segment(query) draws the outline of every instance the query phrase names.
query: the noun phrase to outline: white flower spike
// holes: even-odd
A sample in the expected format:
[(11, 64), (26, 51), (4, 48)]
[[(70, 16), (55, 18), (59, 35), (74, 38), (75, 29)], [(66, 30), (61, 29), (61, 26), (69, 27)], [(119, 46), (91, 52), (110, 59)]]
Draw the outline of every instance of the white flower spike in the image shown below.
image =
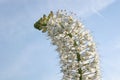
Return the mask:
[(96, 50), (96, 46), (93, 40), (91, 35), (88, 30), (86, 30), (81, 22), (75, 19), (65, 11), (58, 11), (57, 13), (53, 13), (52, 10), (48, 16), (44, 15), (43, 18), (42, 18), (35, 23), (34, 26), (36, 28), (39, 30), (42, 30), (42, 32), (47, 32), (49, 37), (51, 38), (53, 44), (56, 45), (57, 45), (57, 49), (56, 49), (59, 53), (61, 68), (62, 73), (63, 71), (63, 76), (62, 80), (101, 80), (100, 74), (99, 61), (98, 55)]

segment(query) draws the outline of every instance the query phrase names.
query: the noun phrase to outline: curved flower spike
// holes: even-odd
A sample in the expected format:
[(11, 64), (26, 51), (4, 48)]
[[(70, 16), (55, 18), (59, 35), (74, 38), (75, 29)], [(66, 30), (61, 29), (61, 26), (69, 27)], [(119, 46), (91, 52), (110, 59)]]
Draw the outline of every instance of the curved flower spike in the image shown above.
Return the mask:
[(67, 14), (65, 11), (58, 11), (57, 13), (53, 13), (52, 10), (48, 16), (44, 15), (42, 19), (41, 17), (34, 25), (35, 28), (39, 30), (42, 30), (42, 32), (47, 32), (52, 41), (53, 44), (56, 45), (57, 45), (57, 50), (59, 53), (61, 68), (62, 73), (63, 71), (63, 76), (62, 80), (101, 80), (100, 75), (99, 61), (98, 56), (96, 49), (96, 47), (91, 35), (88, 30), (85, 29), (81, 22), (73, 18), (72, 16), (68, 15)]

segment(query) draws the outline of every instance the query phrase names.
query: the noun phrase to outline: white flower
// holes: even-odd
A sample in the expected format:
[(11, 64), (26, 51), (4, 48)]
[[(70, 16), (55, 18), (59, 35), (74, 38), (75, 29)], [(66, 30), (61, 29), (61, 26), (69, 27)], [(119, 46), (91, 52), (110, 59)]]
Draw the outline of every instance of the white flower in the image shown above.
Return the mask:
[(96, 50), (96, 46), (90, 33), (87, 29), (85, 29), (81, 22), (75, 19), (71, 16), (67, 15), (67, 13), (63, 11), (59, 11), (55, 14), (54, 15), (51, 11), (50, 15), (51, 15), (47, 23), (47, 27), (48, 35), (49, 35), (51, 39), (53, 44), (56, 45), (57, 45), (57, 49), (56, 49), (59, 53), (60, 58), (61, 70), (63, 72), (63, 76), (62, 80), (81, 80), (79, 79), (86, 80), (101, 80), (100, 77), (99, 60)]

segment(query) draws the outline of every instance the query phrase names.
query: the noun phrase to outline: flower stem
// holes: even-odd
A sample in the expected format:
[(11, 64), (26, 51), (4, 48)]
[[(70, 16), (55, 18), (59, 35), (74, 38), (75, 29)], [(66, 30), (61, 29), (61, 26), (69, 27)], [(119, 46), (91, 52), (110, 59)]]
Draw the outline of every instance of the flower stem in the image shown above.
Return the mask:
[[(78, 70), (78, 72), (80, 75), (79, 80), (82, 80), (82, 71), (81, 66)], [(81, 60), (80, 55), (81, 54), (77, 53), (77, 62), (79, 63)]]

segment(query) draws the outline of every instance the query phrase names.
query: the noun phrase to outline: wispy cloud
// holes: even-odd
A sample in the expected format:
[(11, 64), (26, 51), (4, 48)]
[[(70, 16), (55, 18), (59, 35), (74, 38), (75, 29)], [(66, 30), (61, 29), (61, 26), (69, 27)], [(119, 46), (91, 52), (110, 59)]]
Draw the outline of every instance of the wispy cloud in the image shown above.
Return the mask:
[(116, 0), (75, 0), (77, 1), (69, 0), (65, 0), (67, 1), (61, 0), (56, 0), (52, 1), (50, 0), (46, 0), (48, 1), (49, 9), (54, 10), (60, 9), (64, 9), (75, 12), (75, 14), (76, 12), (78, 16), (79, 15), (81, 17), (85, 17), (92, 14), (97, 13), (98, 15), (102, 15), (98, 12), (104, 9), (114, 2)]
[[(9, 3), (13, 4), (17, 6), (16, 4), (21, 4), (26, 11), (28, 11), (30, 16), (28, 17), (32, 16), (36, 16), (34, 14), (36, 14), (37, 16), (37, 13), (39, 13), (39, 11), (41, 11), (41, 13), (46, 11), (49, 12), (50, 10), (57, 11), (59, 9), (64, 9), (62, 10), (66, 9), (67, 11), (71, 11), (75, 13), (79, 16), (81, 17), (85, 17), (93, 14), (98, 14), (96, 15), (102, 16), (102, 14), (100, 14), (100, 11), (103, 10), (116, 1), (117, 0), (74, 0), (76, 1), (70, 0), (46, 0), (36, 1), (22, 0), (18, 2), (19, 1), (13, 0), (12, 1), (6, 0), (2, 0), (0, 1), (1, 5), (3, 3)], [(15, 9), (13, 5), (9, 5), (12, 6), (13, 6), (13, 10), (12, 11), (14, 11), (14, 9)], [(37, 9), (39, 10), (35, 12), (36, 9)], [(32, 6), (32, 7), (30, 6), (31, 4)], [(6, 7), (5, 11), (7, 9)], [(10, 10), (9, 8), (8, 12)], [(36, 5), (33, 4), (35, 3)], [(39, 16), (40, 14), (38, 14)]]

